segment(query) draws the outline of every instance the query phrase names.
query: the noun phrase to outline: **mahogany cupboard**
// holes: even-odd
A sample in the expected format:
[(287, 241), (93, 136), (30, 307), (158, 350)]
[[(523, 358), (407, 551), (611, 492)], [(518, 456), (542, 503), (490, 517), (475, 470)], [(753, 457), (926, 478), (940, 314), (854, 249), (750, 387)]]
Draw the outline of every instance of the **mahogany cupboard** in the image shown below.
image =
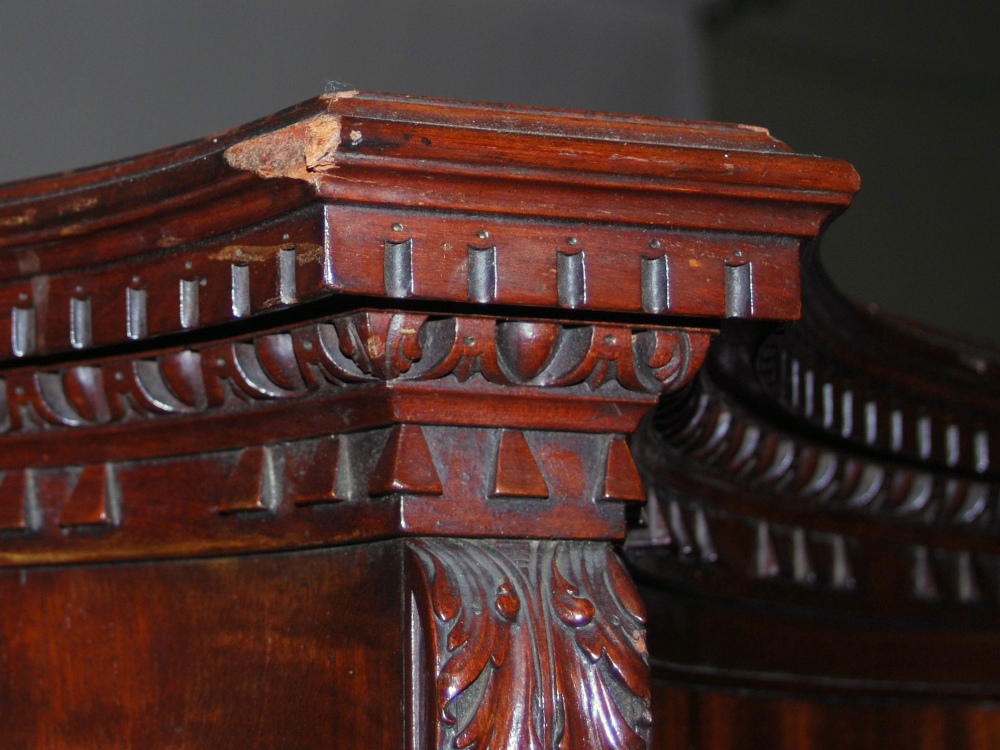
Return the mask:
[(844, 748), (994, 748), (1000, 746), (1000, 590), (998, 353), (853, 306), (829, 285), (816, 259), (815, 239), (860, 186), (849, 164), (795, 153), (760, 128), (349, 93), (321, 97), (237, 130), (117, 163), (0, 188), (0, 746), (12, 748)]

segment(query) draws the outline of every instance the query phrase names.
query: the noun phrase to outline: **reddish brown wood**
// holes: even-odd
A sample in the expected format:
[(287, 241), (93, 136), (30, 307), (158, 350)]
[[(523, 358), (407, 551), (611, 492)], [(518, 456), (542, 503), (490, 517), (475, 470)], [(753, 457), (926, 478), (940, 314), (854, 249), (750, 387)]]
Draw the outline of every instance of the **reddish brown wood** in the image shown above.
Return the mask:
[(864, 750), (909, 750), (913, 748), (968, 748), (972, 750), (988, 750), (1000, 744), (1000, 718), (994, 710), (981, 706), (918, 700), (890, 703), (883, 700), (820, 700), (815, 697), (726, 691), (695, 690), (654, 683), (653, 700), (655, 727), (652, 746), (658, 748), (697, 748), (707, 750), (734, 750), (749, 747), (776, 748), (791, 750), (837, 750), (848, 747)]
[[(760, 128), (349, 93), (326, 95), (240, 129), (128, 161), (0, 188), (0, 630), (0, 745), (15, 747), (182, 747), (641, 748), (662, 737), (710, 737), (670, 700), (695, 701), (695, 690), (774, 689), (768, 669), (791, 673), (780, 689), (794, 692), (832, 678), (863, 683), (863, 704), (883, 670), (895, 681), (879, 695), (929, 681), (928, 701), (992, 698), (995, 684), (977, 656), (992, 645), (995, 545), (983, 493), (996, 451), (984, 416), (950, 429), (949, 375), (910, 378), (918, 395), (939, 394), (926, 414), (919, 399), (901, 406), (905, 423), (944, 437), (884, 448), (894, 357), (868, 366), (835, 342), (818, 296), (785, 339), (764, 337), (802, 312), (799, 255), (858, 189), (857, 174), (843, 162), (795, 154)], [(796, 413), (790, 361), (815, 344), (811, 360), (851, 370), (852, 402), (836, 382), (841, 421)], [(837, 669), (844, 618), (863, 618), (858, 654)], [(728, 731), (771, 741), (755, 714), (732, 705)], [(651, 677), (686, 685), (652, 701)], [(878, 350), (891, 336), (862, 331), (860, 351)], [(918, 601), (888, 595), (910, 575)], [(877, 405), (875, 438), (863, 434), (869, 399)], [(928, 655), (907, 666), (902, 654), (948, 652), (947, 667)], [(638, 589), (611, 543), (621, 542)], [(813, 709), (782, 706), (789, 722)], [(658, 425), (640, 423), (660, 401)]]
[(443, 489), (420, 425), (403, 424), (392, 428), (387, 440), (369, 481), (369, 494), (374, 497), (396, 493), (423, 495), (441, 495)]
[(642, 501), (646, 499), (642, 481), (627, 445), (624, 439), (615, 437), (610, 442), (608, 448), (603, 486), (600, 498), (606, 501)]
[(530, 447), (522, 431), (514, 430), (504, 430), (500, 435), (497, 451), (495, 471), (491, 496), (504, 497), (531, 497), (543, 499), (549, 497), (549, 489)]
[(342, 441), (335, 437), (324, 437), (314, 441), (299, 441), (284, 452), (284, 468), (282, 479), (287, 488), (286, 492), (291, 502), (297, 505), (304, 505), (334, 503), (348, 499), (346, 494), (338, 485), (338, 478), (342, 475), (341, 463)]
[(619, 747), (637, 750), (647, 746), (650, 698), (647, 660), (643, 635), (645, 608), (623, 567), (608, 545), (594, 542), (481, 542), (427, 539), (410, 546), (416, 569), (425, 665), (429, 668), (425, 699), (426, 715), (419, 746), (499, 748), (568, 747)]
[(1000, 490), (995, 447), (1000, 428), (1000, 403), (991, 377), (998, 353), (858, 309), (837, 294), (823, 276), (814, 253), (804, 257), (804, 320), (776, 332), (726, 325), (689, 391), (661, 407), (657, 421), (644, 426), (632, 445), (652, 487), (644, 527), (633, 530), (626, 553), (650, 607), (649, 641), (661, 686), (654, 701), (657, 726), (664, 728), (653, 744), (662, 748), (759, 746), (764, 747), (990, 747), (997, 741), (999, 680), (991, 665), (1000, 648), (1000, 547), (997, 530)]
[(112, 467), (97, 465), (88, 465), (80, 469), (73, 488), (60, 512), (59, 523), (62, 528), (96, 525), (100, 526), (117, 524), (120, 514), (120, 495)]
[(315, 552), (122, 566), (38, 567), (0, 570), (0, 590), (8, 613), (0, 621), (0, 636), (4, 645), (0, 685), (0, 724), (7, 747), (114, 747), (118, 748), (195, 747), (404, 747), (405, 726), (398, 718), (404, 710), (404, 621), (399, 612), (402, 598), (401, 551), (398, 543), (376, 543)]

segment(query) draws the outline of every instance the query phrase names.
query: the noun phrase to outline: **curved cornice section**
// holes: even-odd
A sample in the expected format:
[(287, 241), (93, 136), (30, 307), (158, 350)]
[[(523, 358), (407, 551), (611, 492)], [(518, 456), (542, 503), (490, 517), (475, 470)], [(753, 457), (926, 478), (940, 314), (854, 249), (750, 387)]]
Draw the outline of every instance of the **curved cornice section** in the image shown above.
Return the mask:
[(863, 615), (969, 623), (994, 622), (1000, 607), (1000, 475), (995, 462), (1000, 402), (990, 374), (998, 359), (993, 351), (961, 342), (948, 343), (917, 328), (856, 307), (835, 292), (812, 257), (806, 257), (803, 320), (782, 328), (733, 320), (711, 346), (705, 366), (688, 390), (662, 401), (656, 417), (640, 429), (632, 448), (652, 490), (643, 521), (630, 535), (630, 561), (649, 580), (744, 599), (757, 599), (822, 609), (844, 609)]
[(757, 352), (756, 367), (761, 387), (784, 413), (858, 450), (876, 453), (888, 459), (961, 471), (971, 475), (996, 475), (1000, 448), (1000, 351), (901, 319), (871, 306), (863, 309), (838, 293), (821, 267), (816, 251), (803, 254), (803, 282), (809, 294), (800, 323), (769, 336)]

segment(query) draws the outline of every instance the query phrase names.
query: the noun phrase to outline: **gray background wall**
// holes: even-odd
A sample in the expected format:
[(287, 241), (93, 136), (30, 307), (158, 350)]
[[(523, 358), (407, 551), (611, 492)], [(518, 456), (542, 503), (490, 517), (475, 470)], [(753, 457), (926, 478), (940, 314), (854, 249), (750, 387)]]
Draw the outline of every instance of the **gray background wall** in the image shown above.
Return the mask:
[(823, 245), (826, 266), (841, 287), (857, 298), (878, 301), (890, 309), (1000, 344), (1000, 246), (992, 224), (1000, 206), (1000, 63), (997, 36), (1000, 31), (1000, 3), (955, 0), (789, 0), (768, 12), (750, 13), (707, 37), (708, 80), (715, 118), (763, 123), (798, 150), (837, 156), (853, 162), (862, 176), (862, 190), (851, 209), (832, 225)]
[(0, 0), (0, 180), (10, 180), (115, 159), (225, 129), (313, 96), (331, 85), (454, 97), (740, 121), (763, 125), (798, 150), (846, 158), (858, 166), (865, 186), (854, 207), (832, 227), (823, 248), (826, 263), (837, 283), (851, 295), (977, 337), (1000, 343), (1000, 266), (993, 258), (992, 216), (1000, 204), (1000, 58), (990, 46), (1000, 25), (998, 3), (930, 0), (491, 0), (344, 0), (278, 2), (217, 0), (128, 1)]

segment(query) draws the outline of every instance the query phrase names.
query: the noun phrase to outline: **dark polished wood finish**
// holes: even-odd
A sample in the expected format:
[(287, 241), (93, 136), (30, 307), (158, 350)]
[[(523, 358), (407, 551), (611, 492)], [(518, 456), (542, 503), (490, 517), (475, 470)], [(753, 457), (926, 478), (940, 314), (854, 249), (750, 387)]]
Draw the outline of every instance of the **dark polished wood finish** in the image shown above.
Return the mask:
[(1000, 681), (993, 664), (1000, 651), (1000, 554), (996, 530), (1000, 487), (996, 465), (1000, 401), (994, 376), (999, 354), (850, 304), (836, 293), (823, 275), (814, 249), (803, 255), (804, 318), (793, 325), (770, 330), (734, 323), (724, 326), (692, 387), (643, 425), (633, 444), (652, 488), (643, 521), (627, 542), (626, 555), (649, 607), (655, 707), (662, 711), (664, 731), (653, 743), (659, 747), (775, 747), (826, 748), (844, 742), (853, 747), (994, 747), (1000, 730)]
[(997, 355), (970, 345), (951, 343), (850, 306), (824, 281), (813, 247), (821, 228), (851, 201), (859, 179), (845, 163), (795, 154), (760, 128), (347, 93), (324, 96), (243, 128), (131, 160), (0, 188), (0, 588), (3, 592), (0, 744), (11, 747), (131, 747), (690, 748), (856, 746), (987, 747), (1000, 729), (994, 710), (1000, 551), (996, 546)]
[(400, 543), (382, 542), (319, 551), (126, 565), (48, 566), (0, 570), (0, 588), (8, 614), (2, 618), (4, 658), (0, 689), (3, 700), (3, 742), (6, 747), (97, 747), (120, 748), (191, 747), (404, 747), (405, 725), (400, 721), (406, 688), (399, 666), (405, 635), (399, 608), (402, 595)]

